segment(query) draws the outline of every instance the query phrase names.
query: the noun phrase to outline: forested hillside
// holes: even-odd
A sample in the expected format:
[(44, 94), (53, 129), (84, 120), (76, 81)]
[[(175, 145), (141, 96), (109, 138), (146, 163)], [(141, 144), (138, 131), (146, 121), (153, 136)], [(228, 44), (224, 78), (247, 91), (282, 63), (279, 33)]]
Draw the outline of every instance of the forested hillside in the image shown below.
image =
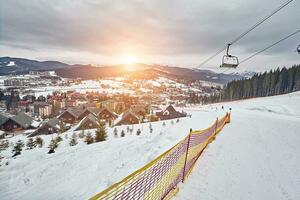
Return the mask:
[(227, 84), (223, 91), (219, 94), (208, 97), (204, 97), (202, 100), (203, 103), (207, 103), (223, 101), (227, 101), (236, 100), (255, 97), (260, 97), (276, 95), (288, 93), (300, 90), (300, 65), (295, 65), (290, 68), (283, 67), (282, 69), (272, 70), (271, 71), (258, 74), (255, 74), (252, 78), (248, 79), (235, 80)]

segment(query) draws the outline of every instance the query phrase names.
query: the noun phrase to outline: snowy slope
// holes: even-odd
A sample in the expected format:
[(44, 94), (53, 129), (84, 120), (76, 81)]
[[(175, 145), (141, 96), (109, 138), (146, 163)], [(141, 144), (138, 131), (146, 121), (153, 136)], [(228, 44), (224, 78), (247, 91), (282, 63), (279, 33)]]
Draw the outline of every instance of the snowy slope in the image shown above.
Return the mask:
[(197, 199), (213, 200), (218, 199), (239, 199), (248, 200), (252, 199), (295, 200), (300, 199), (300, 167), (299, 169), (300, 160), (300, 92), (280, 96), (240, 101), (224, 104), (233, 108), (232, 119), (232, 123), (226, 126), (222, 132), (212, 144), (205, 151), (185, 184), (181, 184), (176, 199), (184, 199), (188, 200)]
[[(226, 126), (213, 143), (205, 150), (185, 184), (181, 184), (177, 199), (229, 199), (300, 199), (300, 193), (298, 187), (300, 183), (299, 165), (300, 161), (300, 136), (299, 132), (300, 126), (300, 92), (287, 95), (233, 102), (224, 104), (226, 110), (232, 106), (232, 123)], [(11, 148), (3, 152), (4, 162), (8, 161), (9, 165), (0, 166), (0, 199), (86, 199), (108, 187), (144, 165), (175, 144), (188, 133), (189, 128), (198, 129), (206, 128), (213, 123), (217, 116), (223, 116), (225, 111), (220, 109), (221, 104), (216, 104), (200, 107), (192, 107), (186, 110), (192, 114), (191, 118), (180, 119), (179, 123), (172, 124), (168, 120), (164, 128), (161, 122), (152, 123), (154, 131), (151, 135), (149, 131), (149, 124), (134, 125), (134, 134), (139, 127), (143, 133), (139, 136), (127, 134), (125, 138), (113, 138), (113, 129), (109, 129), (109, 141), (87, 145), (80, 139), (78, 146), (72, 147), (68, 146), (69, 139), (64, 139), (54, 154), (47, 154), (47, 149), (51, 136), (43, 136), (46, 144), (42, 149), (24, 150), (21, 155), (16, 158), (11, 158)], [(126, 126), (118, 127), (119, 134), (124, 129), (126, 133)], [(25, 136), (19, 136), (10, 139), (14, 141)], [(67, 133), (70, 139), (71, 132)]]
[[(171, 121), (166, 121), (166, 126), (162, 127), (162, 122), (158, 122), (152, 123), (153, 129), (153, 133), (149, 134), (149, 124), (135, 125), (133, 135), (128, 134), (123, 138), (113, 138), (113, 129), (109, 129), (109, 141), (87, 145), (81, 139), (76, 147), (71, 147), (68, 145), (69, 139), (62, 142), (54, 154), (47, 154), (47, 149), (51, 136), (43, 136), (46, 144), (42, 149), (25, 150), (15, 159), (11, 158), (11, 148), (2, 153), (6, 157), (2, 163), (9, 162), (8, 166), (4, 165), (0, 167), (0, 189), (1, 199), (86, 199), (113, 184), (141, 167), (174, 145), (188, 134), (189, 128), (197, 129), (206, 127), (213, 123), (217, 116), (225, 114), (220, 111), (207, 112), (198, 111), (191, 111), (193, 114), (192, 118), (182, 118), (179, 122), (172, 125)], [(139, 127), (143, 133), (139, 136), (134, 135)], [(19, 139), (24, 139), (24, 136), (19, 136), (11, 139), (11, 141), (15, 141)], [(122, 129), (126, 131), (126, 126), (122, 126), (118, 128), (119, 135)], [(65, 134), (71, 135), (70, 133), (66, 133), (61, 137), (65, 139)]]

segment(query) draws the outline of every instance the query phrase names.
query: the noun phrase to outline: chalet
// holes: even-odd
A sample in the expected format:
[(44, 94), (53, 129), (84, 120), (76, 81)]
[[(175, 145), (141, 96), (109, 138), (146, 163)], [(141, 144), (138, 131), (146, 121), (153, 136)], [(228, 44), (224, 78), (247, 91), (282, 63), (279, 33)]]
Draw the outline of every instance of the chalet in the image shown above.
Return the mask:
[(4, 119), (5, 122), (1, 124), (1, 129), (5, 131), (10, 132), (27, 129), (34, 128), (35, 128), (38, 126), (38, 122), (34, 121), (34, 119), (22, 112), (21, 112), (16, 115), (11, 117), (8, 117), (6, 120)]
[(97, 108), (89, 108), (81, 107), (83, 108), (78, 108), (79, 112), (81, 113), (78, 117), (77, 119), (79, 120), (83, 120), (82, 119), (90, 114), (97, 116), (97, 114), (98, 114), (100, 110)]
[(75, 123), (78, 119), (79, 115), (80, 116), (82, 112), (81, 108), (80, 110), (76, 109), (69, 108), (66, 110), (58, 117), (62, 122), (71, 124)]
[(167, 120), (177, 118), (184, 117), (188, 116), (184, 113), (183, 113), (176, 111), (174, 107), (171, 105), (169, 105), (165, 110), (158, 112), (156, 112), (156, 116), (161, 120)]
[(126, 111), (119, 120), (117, 118), (115, 125), (117, 126), (122, 125), (137, 124), (140, 122), (140, 118), (136, 114), (129, 110), (130, 111)]
[(77, 130), (94, 129), (99, 127), (99, 125), (97, 117), (94, 116), (96, 115), (90, 114), (89, 114), (80, 121), (76, 129)]
[(54, 133), (58, 133), (60, 129), (60, 122), (58, 118), (53, 118), (43, 123), (41, 126), (28, 136), (29, 137), (31, 137), (39, 135), (45, 135)]
[(102, 108), (97, 114), (98, 118), (102, 120), (106, 120), (104, 121), (109, 122), (116, 120), (114, 119), (117, 119), (118, 115), (115, 113), (111, 111), (107, 108), (106, 107), (102, 107)]
[(150, 106), (148, 104), (142, 105), (143, 104), (139, 104), (131, 106), (131, 108), (130, 108), (132, 112), (137, 113), (135, 114), (139, 115), (139, 117), (145, 118), (146, 115), (150, 113)]

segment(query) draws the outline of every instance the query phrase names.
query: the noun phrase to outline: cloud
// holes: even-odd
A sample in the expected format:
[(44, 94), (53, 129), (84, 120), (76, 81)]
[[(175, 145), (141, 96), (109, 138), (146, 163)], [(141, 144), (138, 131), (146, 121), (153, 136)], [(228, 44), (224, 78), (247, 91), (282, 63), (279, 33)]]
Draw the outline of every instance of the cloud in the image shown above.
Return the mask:
[[(223, 1), (213, 0), (209, 1), (197, 0), (182, 1), (178, 0), (153, 1), (131, 0), (113, 1), (109, 0), (103, 1), (90, 0), (86, 1), (58, 0), (25, 0), (12, 0), (8, 1), (0, 0), (1, 5), (0, 12), (0, 45), (14, 48), (17, 52), (21, 48), (35, 51), (48, 49), (61, 52), (67, 51), (82, 52), (104, 56), (112, 56), (125, 52), (142, 54), (154, 63), (159, 56), (158, 61), (163, 61), (163, 57), (168, 57), (167, 61), (174, 57), (195, 59), (191, 61), (179, 61), (183, 65), (197, 62), (196, 57), (200, 60), (213, 53), (237, 36), (281, 4), (282, 0), (270, 0), (262, 1), (258, 0), (244, 1), (233, 0)], [(293, 2), (256, 30), (232, 47), (232, 51), (238, 54), (246, 55), (256, 51), (299, 28), (300, 12), (299, 13), (300, 2)], [(293, 48), (295, 40), (289, 40), (279, 48), (270, 49), (269, 53), (273, 53), (285, 55)], [(0, 53), (5, 53), (4, 49)]]

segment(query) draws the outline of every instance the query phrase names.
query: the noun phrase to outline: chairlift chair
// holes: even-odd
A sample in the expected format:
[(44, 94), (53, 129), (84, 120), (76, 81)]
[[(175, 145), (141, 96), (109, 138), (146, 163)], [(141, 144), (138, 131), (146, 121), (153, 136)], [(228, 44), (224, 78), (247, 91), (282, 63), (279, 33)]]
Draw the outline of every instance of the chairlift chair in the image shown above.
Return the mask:
[(230, 68), (236, 68), (239, 64), (239, 62), (238, 57), (230, 55), (229, 52), (229, 48), (231, 44), (228, 44), (227, 47), (226, 55), (223, 56), (222, 61), (222, 65), (219, 67)]
[(300, 54), (300, 45), (298, 45), (297, 50), (298, 54)]

